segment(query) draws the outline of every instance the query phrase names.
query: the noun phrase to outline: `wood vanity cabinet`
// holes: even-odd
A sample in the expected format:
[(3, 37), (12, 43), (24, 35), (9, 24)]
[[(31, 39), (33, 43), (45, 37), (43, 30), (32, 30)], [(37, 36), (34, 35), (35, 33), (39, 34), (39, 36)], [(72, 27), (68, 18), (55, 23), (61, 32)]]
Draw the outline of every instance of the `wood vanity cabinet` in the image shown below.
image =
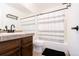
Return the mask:
[(0, 42), (0, 56), (32, 56), (32, 47), (33, 49), (32, 44), (32, 36), (28, 36), (30, 37), (27, 37), (16, 39), (6, 41)]

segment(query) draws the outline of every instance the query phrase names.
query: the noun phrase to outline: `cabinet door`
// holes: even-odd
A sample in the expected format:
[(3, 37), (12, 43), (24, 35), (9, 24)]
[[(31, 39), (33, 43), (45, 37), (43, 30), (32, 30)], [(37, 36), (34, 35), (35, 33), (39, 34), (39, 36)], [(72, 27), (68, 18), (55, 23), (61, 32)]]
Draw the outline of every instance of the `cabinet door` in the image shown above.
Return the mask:
[(9, 56), (7, 55), (11, 56), (15, 56), (13, 55), (17, 56), (15, 55), (20, 55), (20, 50), (19, 52), (20, 48), (20, 40), (14, 39), (15, 40), (3, 41), (5, 42), (0, 42), (0, 55), (3, 56)]
[(32, 56), (32, 43), (29, 42), (29, 43), (23, 46), (22, 49), (22, 56)]
[(26, 37), (22, 39), (22, 56), (32, 56), (33, 47), (31, 46), (33, 45), (32, 42), (32, 36), (28, 36), (30, 37)]
[(12, 50), (5, 53), (0, 56), (19, 56), (20, 54), (19, 55), (19, 50), (15, 48), (16, 49), (12, 49)]

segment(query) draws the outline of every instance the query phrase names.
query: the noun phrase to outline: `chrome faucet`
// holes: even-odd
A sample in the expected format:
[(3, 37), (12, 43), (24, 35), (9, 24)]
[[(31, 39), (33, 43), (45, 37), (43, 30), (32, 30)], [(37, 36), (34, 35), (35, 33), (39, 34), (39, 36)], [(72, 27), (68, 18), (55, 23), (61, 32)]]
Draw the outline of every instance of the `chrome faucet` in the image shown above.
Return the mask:
[(15, 29), (15, 25), (13, 23), (11, 26), (11, 31), (15, 31), (13, 29), (14, 26)]
[(13, 26), (15, 29), (15, 25), (13, 24), (12, 24), (10, 29), (9, 31), (8, 26), (5, 26), (5, 31), (9, 33), (10, 32), (14, 32), (16, 30), (13, 30)]

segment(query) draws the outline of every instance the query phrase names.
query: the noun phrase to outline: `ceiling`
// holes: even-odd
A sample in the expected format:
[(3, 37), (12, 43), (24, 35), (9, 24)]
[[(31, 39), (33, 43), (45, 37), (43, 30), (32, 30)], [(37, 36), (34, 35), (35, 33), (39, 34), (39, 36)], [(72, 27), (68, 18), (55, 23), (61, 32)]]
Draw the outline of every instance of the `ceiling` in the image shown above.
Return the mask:
[(52, 8), (53, 8), (59, 5), (58, 3), (32, 3), (30, 4), (23, 4), (23, 6), (24, 6), (30, 10), (30, 11), (35, 12), (40, 12), (47, 9)]
[(28, 14), (37, 13), (43, 11), (47, 9), (53, 8), (62, 4), (58, 3), (6, 3), (10, 6), (13, 7), (22, 12)]

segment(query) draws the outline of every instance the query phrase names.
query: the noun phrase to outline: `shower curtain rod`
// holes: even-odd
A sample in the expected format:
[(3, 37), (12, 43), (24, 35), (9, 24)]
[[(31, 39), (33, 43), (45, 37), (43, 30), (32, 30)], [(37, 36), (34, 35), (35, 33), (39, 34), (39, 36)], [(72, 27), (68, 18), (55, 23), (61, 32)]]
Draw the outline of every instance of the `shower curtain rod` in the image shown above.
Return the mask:
[[(45, 14), (49, 14), (50, 13), (59, 11), (67, 9), (69, 9), (67, 8), (71, 6), (71, 3), (67, 3), (67, 6), (64, 8), (52, 11), (44, 13), (42, 13), (30, 16), (29, 17), (21, 18), (19, 19), (24, 19), (33, 17)], [(63, 3), (63, 5), (64, 5), (64, 4)]]

